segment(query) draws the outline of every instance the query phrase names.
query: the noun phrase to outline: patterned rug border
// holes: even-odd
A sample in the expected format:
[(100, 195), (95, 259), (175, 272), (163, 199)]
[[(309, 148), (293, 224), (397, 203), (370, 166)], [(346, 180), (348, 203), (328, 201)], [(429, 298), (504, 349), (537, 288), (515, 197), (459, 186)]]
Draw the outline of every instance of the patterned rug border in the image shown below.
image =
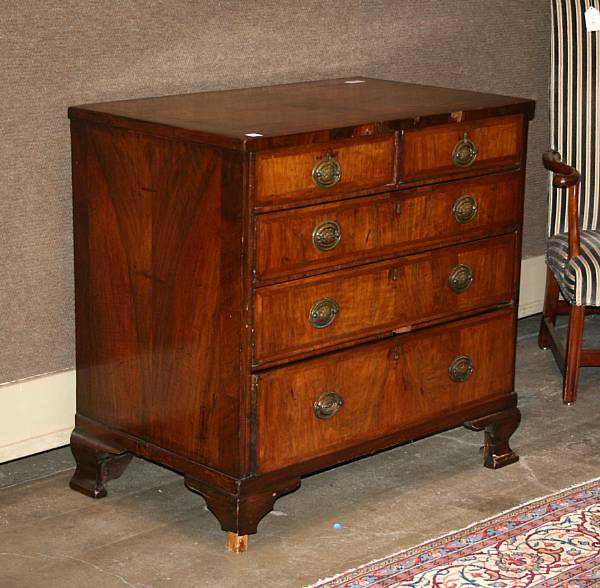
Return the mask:
[(583, 489), (600, 485), (600, 476), (587, 481), (579, 483), (555, 492), (535, 498), (481, 520), (472, 523), (462, 528), (448, 532), (433, 539), (429, 539), (410, 547), (386, 556), (372, 560), (367, 563), (346, 570), (328, 578), (320, 579), (315, 583), (305, 586), (305, 588), (318, 588), (362, 570), (367, 571), (370, 566), (383, 565), (401, 556), (409, 556), (426, 546), (434, 548), (443, 543), (449, 542), (468, 531), (475, 530), (487, 525), (492, 521), (510, 514), (516, 514), (529, 509), (534, 505), (543, 503), (552, 497), (560, 499), (578, 489)]

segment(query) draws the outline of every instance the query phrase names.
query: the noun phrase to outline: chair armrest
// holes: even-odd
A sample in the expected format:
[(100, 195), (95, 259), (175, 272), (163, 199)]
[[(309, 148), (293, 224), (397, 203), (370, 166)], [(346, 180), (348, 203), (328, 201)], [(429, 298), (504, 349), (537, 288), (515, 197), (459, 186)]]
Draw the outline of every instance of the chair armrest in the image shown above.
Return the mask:
[(562, 162), (560, 154), (557, 151), (551, 150), (543, 154), (543, 161), (544, 167), (553, 173), (553, 186), (559, 188), (567, 188), (568, 212), (568, 226), (569, 250), (568, 255), (569, 259), (580, 254), (580, 232), (578, 207), (580, 180), (580, 174), (575, 168)]
[(566, 164), (561, 160), (561, 156), (557, 151), (549, 150), (543, 154), (543, 166), (554, 174), (553, 181), (553, 186), (560, 188), (564, 188), (573, 186), (579, 183), (580, 179), (580, 174), (575, 168)]

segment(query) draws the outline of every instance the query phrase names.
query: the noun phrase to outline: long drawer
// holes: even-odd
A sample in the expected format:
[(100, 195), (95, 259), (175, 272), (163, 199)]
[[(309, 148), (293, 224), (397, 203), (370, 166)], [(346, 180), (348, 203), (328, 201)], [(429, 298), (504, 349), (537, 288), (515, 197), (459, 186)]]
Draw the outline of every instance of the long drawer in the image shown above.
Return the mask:
[(365, 336), (411, 330), (415, 325), (501, 304), (512, 301), (516, 237), (512, 234), (367, 265), (360, 267), (256, 289), (254, 295), (254, 339), (253, 358), (255, 367), (268, 361), (304, 353)]
[(337, 203), (306, 207), (290, 212), (276, 212), (258, 216), (256, 220), (256, 279), (262, 280), (287, 278), (291, 275), (318, 270), (336, 265), (404, 254), (432, 247), (475, 239), (485, 236), (509, 232), (515, 228), (519, 220), (520, 173), (493, 175), (460, 182), (454, 182), (353, 199)]
[(515, 319), (513, 309), (505, 309), (492, 313), (407, 335), (398, 336), (380, 343), (364, 345), (350, 350), (272, 370), (259, 376), (257, 384), (257, 470), (261, 473), (271, 471), (379, 437), (425, 422), (478, 401), (500, 397), (511, 392), (513, 384)]

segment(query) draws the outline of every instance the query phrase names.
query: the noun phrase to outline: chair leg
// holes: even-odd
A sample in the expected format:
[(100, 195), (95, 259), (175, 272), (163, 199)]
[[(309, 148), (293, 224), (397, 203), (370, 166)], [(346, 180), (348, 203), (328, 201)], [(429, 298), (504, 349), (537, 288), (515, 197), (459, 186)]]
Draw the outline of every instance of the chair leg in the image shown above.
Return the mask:
[(546, 287), (543, 312), (538, 339), (538, 344), (541, 349), (548, 349), (550, 346), (549, 336), (545, 324), (547, 318), (554, 326), (558, 310), (559, 292), (559, 287), (553, 272), (547, 267)]
[(569, 319), (565, 360), (565, 365), (563, 387), (563, 402), (566, 404), (571, 404), (575, 402), (579, 377), (585, 314), (585, 307), (572, 305), (569, 312)]

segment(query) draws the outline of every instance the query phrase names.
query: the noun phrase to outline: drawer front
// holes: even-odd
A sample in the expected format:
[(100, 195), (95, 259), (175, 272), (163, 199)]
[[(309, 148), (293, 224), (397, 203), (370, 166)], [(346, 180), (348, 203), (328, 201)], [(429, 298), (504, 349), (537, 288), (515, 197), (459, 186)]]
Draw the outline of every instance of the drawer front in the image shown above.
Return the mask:
[(257, 399), (257, 468), (259, 472), (268, 472), (302, 461), (330, 453), (425, 422), (486, 398), (500, 397), (511, 392), (513, 384), (515, 319), (512, 309), (497, 312), (399, 337), (273, 370), (259, 377)]
[(255, 202), (258, 207), (282, 205), (293, 201), (321, 197), (381, 186), (388, 186), (394, 184), (395, 139), (393, 134), (381, 138), (356, 140), (352, 142), (341, 142), (274, 152), (256, 153), (254, 167)]
[(411, 130), (404, 133), (402, 144), (403, 163), (401, 177), (402, 181), (406, 181), (439, 176), (447, 176), (475, 169), (501, 167), (516, 165), (520, 162), (522, 150), (523, 119), (520, 115), (474, 122), (426, 128), (422, 130)]
[(400, 329), (409, 330), (417, 324), (508, 302), (512, 299), (516, 240), (513, 234), (464, 245), (437, 250), (314, 277), (256, 289), (254, 301), (254, 362), (256, 366), (266, 361), (286, 358), (291, 355), (313, 351), (345, 341)]
[(355, 263), (365, 259), (403, 254), (424, 249), (511, 231), (517, 226), (520, 214), (520, 171), (508, 174), (494, 175), (467, 181), (455, 182), (354, 199), (338, 203), (307, 207), (289, 212), (273, 212), (256, 218), (256, 277), (260, 280), (280, 278), (344, 263)]

